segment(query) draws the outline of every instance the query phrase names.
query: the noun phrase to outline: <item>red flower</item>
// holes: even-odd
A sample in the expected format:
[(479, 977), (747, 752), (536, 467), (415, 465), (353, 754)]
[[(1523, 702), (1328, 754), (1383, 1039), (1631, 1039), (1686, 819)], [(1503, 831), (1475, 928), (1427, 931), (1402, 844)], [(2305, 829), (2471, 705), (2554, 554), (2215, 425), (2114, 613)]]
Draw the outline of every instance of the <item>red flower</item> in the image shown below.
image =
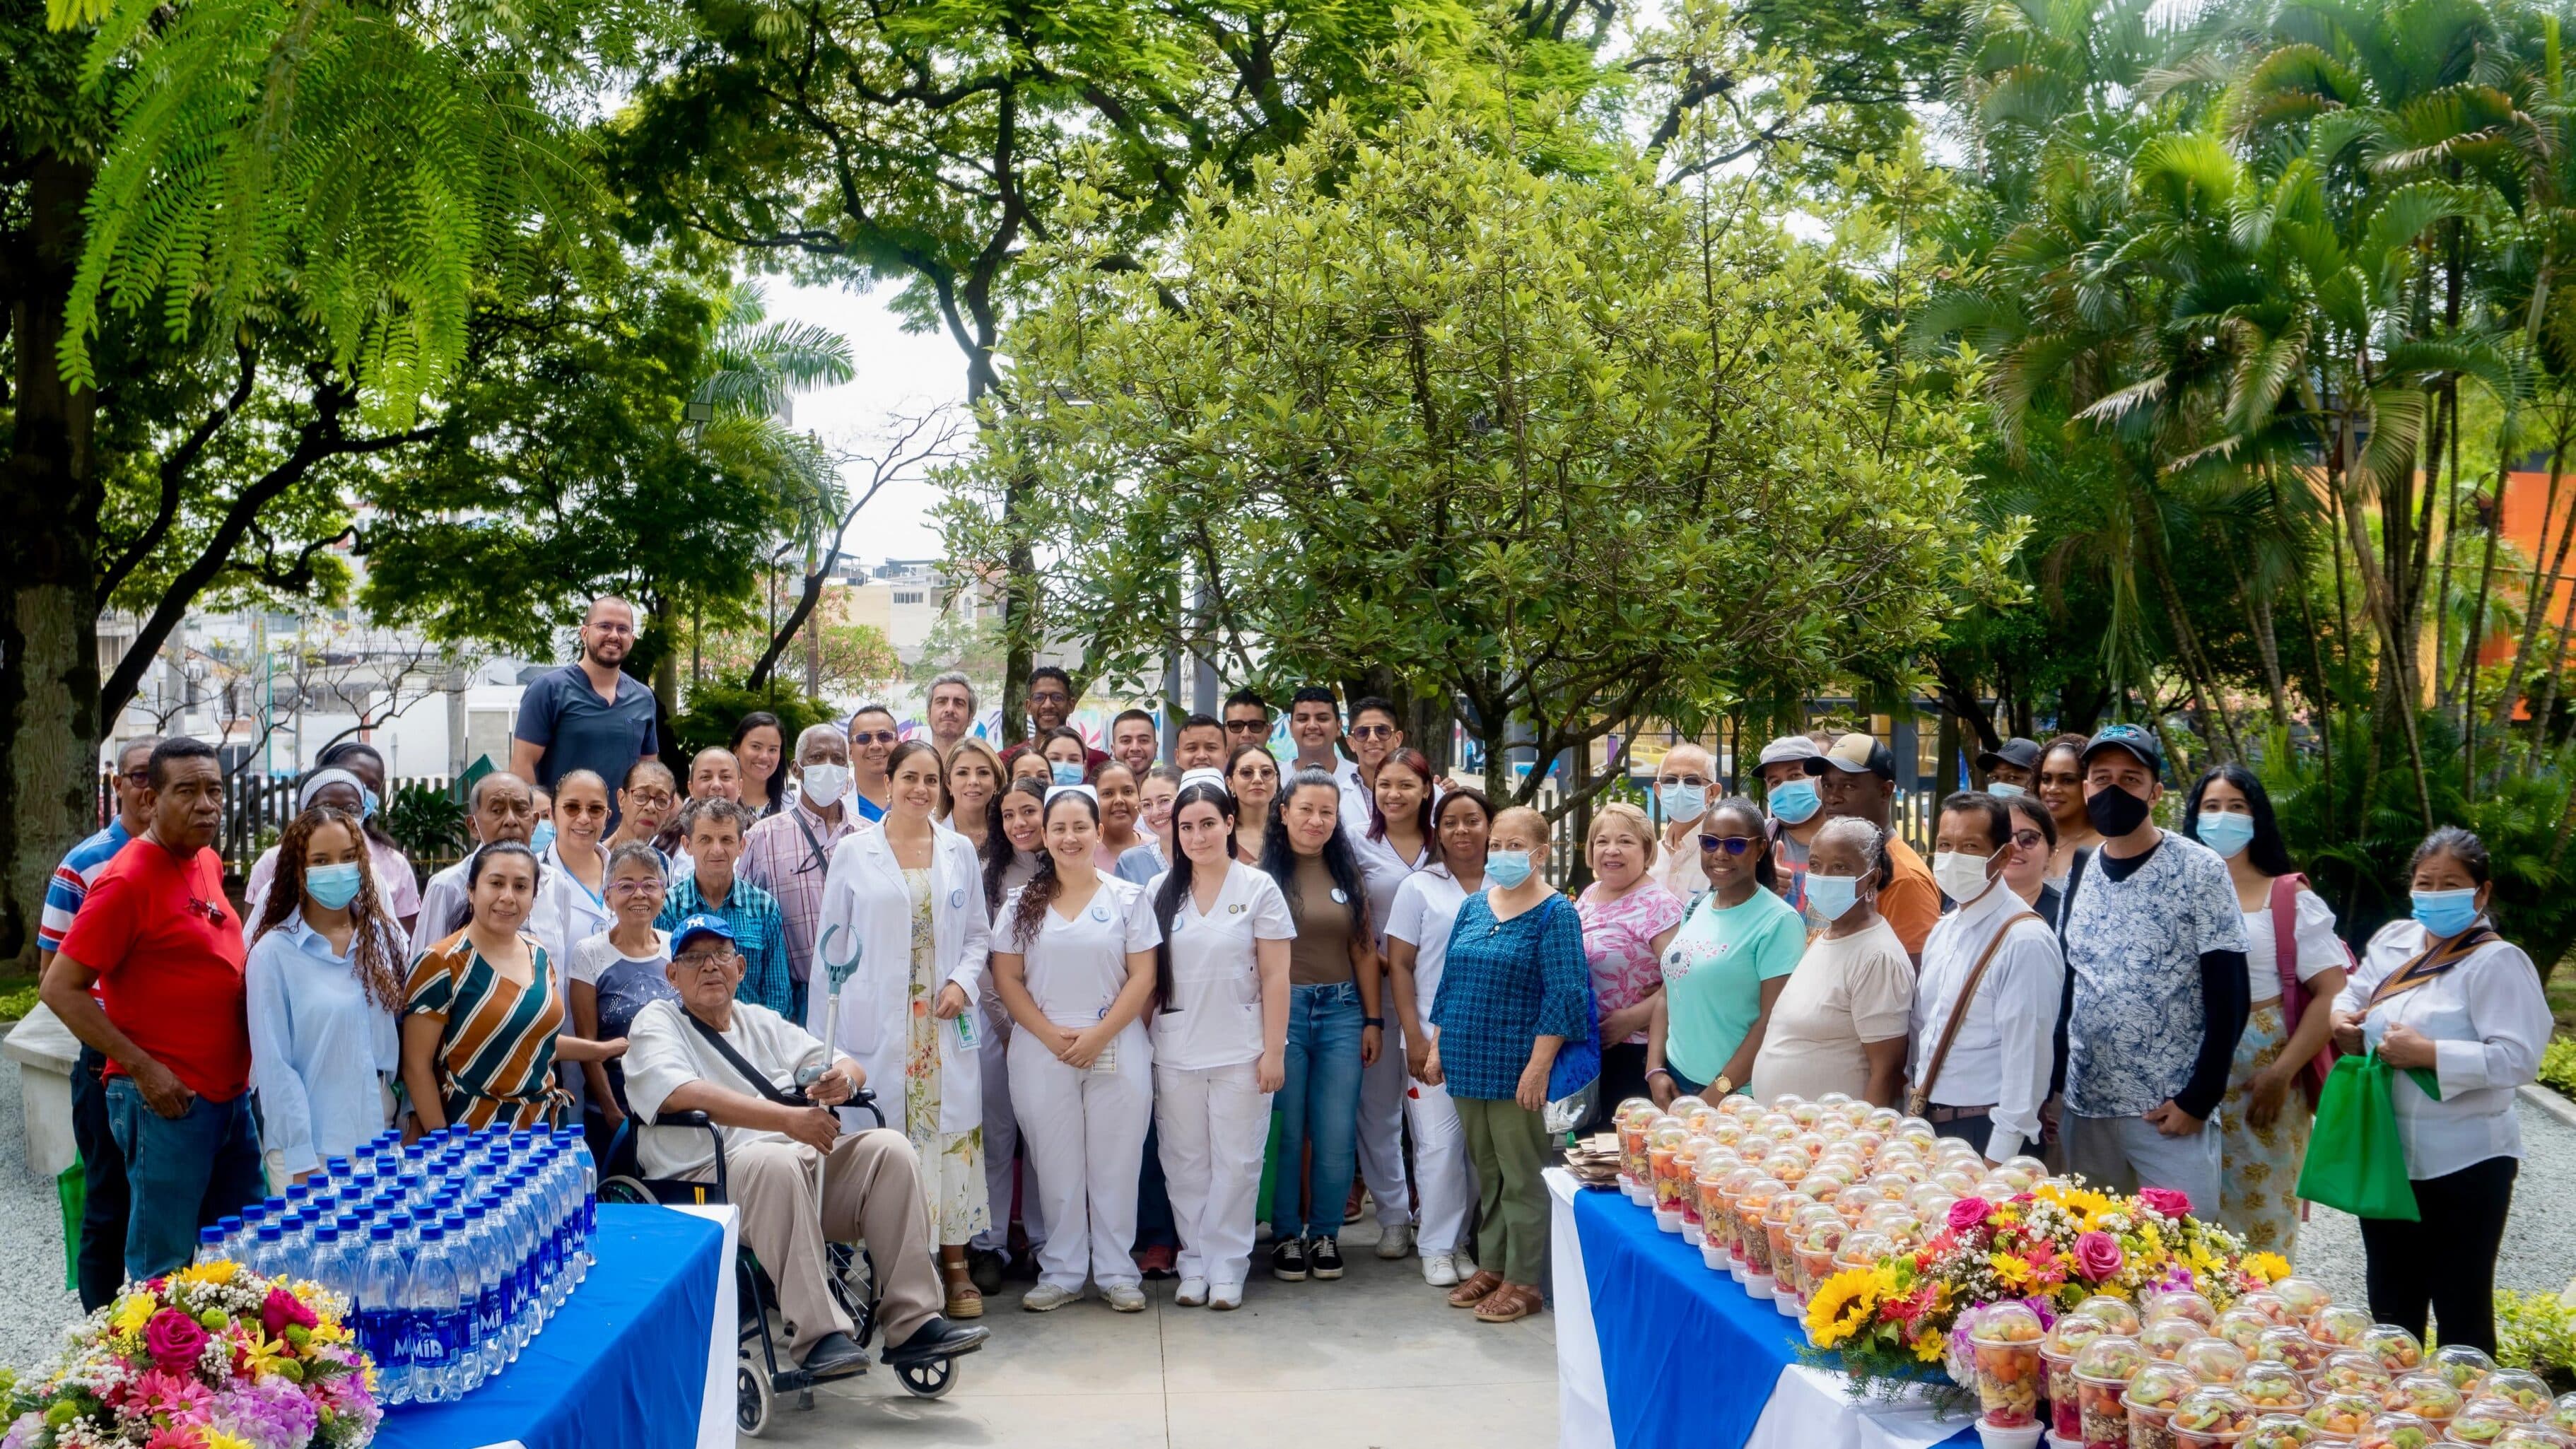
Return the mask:
[(1951, 1230), (1964, 1233), (1975, 1229), (1985, 1221), (1992, 1210), (1992, 1205), (1982, 1198), (1972, 1196), (1955, 1201), (1948, 1211), (1946, 1222)]
[(2077, 1268), (2084, 1277), (2096, 1283), (2103, 1282), (2116, 1275), (2124, 1264), (2125, 1256), (2117, 1239), (2107, 1232), (2093, 1231), (2079, 1235), (2074, 1244), (2074, 1256)]
[(147, 1351), (156, 1366), (171, 1373), (190, 1374), (208, 1339), (207, 1331), (184, 1311), (164, 1307), (147, 1321), (145, 1336)]
[(285, 1288), (272, 1286), (262, 1307), (262, 1319), (269, 1338), (281, 1338), (289, 1325), (310, 1329), (318, 1326), (318, 1318), (310, 1308)]
[(2179, 1190), (2149, 1187), (2140, 1189), (2137, 1195), (2139, 1200), (2150, 1209), (2167, 1218), (2178, 1219), (2190, 1214), (2192, 1203), (2187, 1193)]

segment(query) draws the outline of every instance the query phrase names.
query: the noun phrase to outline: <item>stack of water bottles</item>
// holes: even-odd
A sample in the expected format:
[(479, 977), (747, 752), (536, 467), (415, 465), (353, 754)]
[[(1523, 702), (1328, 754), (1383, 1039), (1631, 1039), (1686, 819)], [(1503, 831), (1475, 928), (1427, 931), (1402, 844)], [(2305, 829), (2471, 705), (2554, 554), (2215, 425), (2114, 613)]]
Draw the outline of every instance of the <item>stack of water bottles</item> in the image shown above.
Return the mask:
[(232, 1260), (261, 1275), (313, 1281), (350, 1300), (360, 1347), (377, 1365), (379, 1403), (391, 1406), (456, 1402), (499, 1373), (517, 1357), (587, 1275), (596, 1211), (597, 1169), (580, 1133), (448, 1129), (406, 1146), (391, 1131), (278, 1196), (201, 1231), (197, 1261)]

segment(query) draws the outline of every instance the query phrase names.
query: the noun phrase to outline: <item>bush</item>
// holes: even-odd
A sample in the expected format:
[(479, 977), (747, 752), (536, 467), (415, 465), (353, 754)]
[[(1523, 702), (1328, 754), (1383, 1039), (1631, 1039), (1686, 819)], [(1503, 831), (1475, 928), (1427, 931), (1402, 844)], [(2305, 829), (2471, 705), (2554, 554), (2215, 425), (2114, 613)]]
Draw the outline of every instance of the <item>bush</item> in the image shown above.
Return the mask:
[(2546, 1048), (2538, 1069), (2538, 1082), (2572, 1098), (2576, 1098), (2576, 1038), (2559, 1037), (2551, 1041)]
[(420, 782), (398, 786), (381, 808), (378, 823), (416, 864), (453, 859), (462, 855), (466, 845), (466, 809), (454, 790)]
[(2500, 1289), (2495, 1296), (2498, 1363), (2528, 1370), (2545, 1378), (2554, 1392), (2565, 1392), (2576, 1387), (2576, 1313), (2558, 1295), (2547, 1293), (2526, 1294)]
[(37, 1005), (39, 988), (34, 984), (30, 984), (0, 994), (0, 1021), (14, 1021), (22, 1019), (32, 1012)]
[(729, 745), (734, 727), (746, 714), (763, 709), (779, 717), (782, 727), (782, 747), (792, 756), (797, 736), (806, 726), (820, 722), (839, 722), (839, 714), (828, 701), (806, 696), (775, 680), (757, 691), (730, 683), (700, 684), (689, 692), (688, 706), (671, 721), (677, 750), (663, 752), (676, 774), (685, 774), (685, 762), (702, 748)]

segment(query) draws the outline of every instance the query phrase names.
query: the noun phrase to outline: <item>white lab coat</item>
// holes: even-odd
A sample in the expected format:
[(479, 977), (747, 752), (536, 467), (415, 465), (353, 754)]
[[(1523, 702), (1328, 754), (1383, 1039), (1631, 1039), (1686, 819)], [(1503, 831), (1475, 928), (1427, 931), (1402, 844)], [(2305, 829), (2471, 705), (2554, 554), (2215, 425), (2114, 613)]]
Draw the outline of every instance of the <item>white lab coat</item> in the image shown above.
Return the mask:
[[(823, 893), (806, 1027), (819, 1037), (823, 1033), (830, 965), (858, 951), (858, 964), (840, 988), (836, 1048), (861, 1063), (890, 1125), (901, 1125), (912, 969), (910, 895), (882, 829), (866, 829), (841, 840), (830, 859)], [(934, 954), (939, 977), (962, 988), (979, 1029), (978, 1003), (988, 962), (990, 925), (975, 848), (961, 834), (935, 825), (931, 871)], [(966, 1133), (982, 1125), (980, 1055), (964, 1045), (954, 1021), (939, 1024), (941, 1132)]]

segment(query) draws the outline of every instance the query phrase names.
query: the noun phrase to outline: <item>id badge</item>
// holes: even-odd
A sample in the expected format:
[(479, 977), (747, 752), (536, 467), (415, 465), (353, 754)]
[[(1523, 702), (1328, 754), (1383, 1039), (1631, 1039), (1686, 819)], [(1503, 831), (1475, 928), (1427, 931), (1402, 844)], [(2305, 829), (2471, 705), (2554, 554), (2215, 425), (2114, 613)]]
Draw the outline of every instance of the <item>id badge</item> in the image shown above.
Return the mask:
[(977, 1022), (977, 1011), (971, 1007), (953, 1019), (953, 1023), (961, 1050), (973, 1051), (980, 1050), (981, 1034)]

